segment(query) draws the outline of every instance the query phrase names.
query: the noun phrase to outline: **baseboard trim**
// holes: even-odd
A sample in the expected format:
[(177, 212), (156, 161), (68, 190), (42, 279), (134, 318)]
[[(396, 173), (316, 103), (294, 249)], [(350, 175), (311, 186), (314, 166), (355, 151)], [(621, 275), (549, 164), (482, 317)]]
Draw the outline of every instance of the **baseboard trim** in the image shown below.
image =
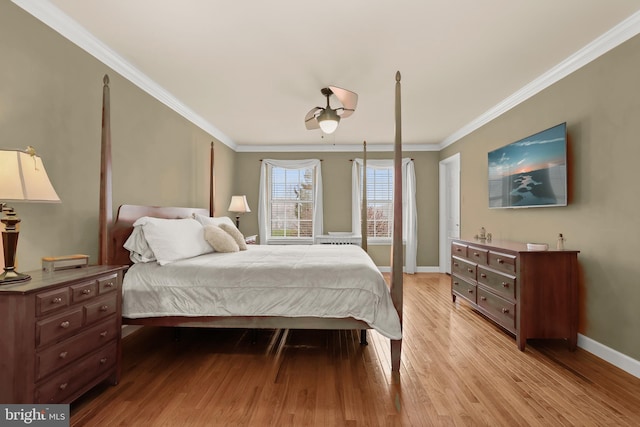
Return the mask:
[(578, 346), (586, 351), (587, 351), (615, 366), (640, 379), (640, 361), (634, 359), (581, 334), (578, 334)]

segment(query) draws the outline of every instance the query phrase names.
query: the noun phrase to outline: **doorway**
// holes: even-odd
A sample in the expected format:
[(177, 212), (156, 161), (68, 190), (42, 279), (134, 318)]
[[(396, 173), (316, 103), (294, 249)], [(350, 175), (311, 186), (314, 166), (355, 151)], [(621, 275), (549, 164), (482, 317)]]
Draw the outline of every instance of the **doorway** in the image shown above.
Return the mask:
[(460, 238), (460, 153), (457, 153), (439, 162), (439, 268), (442, 273), (451, 273), (451, 267), (450, 238)]

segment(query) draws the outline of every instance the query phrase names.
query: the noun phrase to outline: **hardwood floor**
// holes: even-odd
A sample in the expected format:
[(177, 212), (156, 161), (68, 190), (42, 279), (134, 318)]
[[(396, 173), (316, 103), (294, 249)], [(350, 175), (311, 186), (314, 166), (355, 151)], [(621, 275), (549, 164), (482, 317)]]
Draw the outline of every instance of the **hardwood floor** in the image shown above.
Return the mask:
[(369, 345), (362, 348), (356, 331), (258, 331), (255, 344), (251, 344), (251, 333), (243, 330), (184, 329), (178, 342), (174, 341), (172, 329), (146, 327), (123, 339), (123, 378), (118, 386), (99, 386), (71, 405), (71, 425), (104, 426), (434, 426), (451, 425), (524, 426), (577, 425), (581, 426), (636, 425), (640, 424), (640, 379), (616, 368), (581, 349), (569, 353), (564, 342), (528, 341), (525, 353), (518, 350), (514, 338), (487, 321), (462, 302), (452, 303), (448, 275), (424, 273), (404, 276), (404, 337), (400, 379), (394, 382), (390, 370), (389, 339), (369, 330)]

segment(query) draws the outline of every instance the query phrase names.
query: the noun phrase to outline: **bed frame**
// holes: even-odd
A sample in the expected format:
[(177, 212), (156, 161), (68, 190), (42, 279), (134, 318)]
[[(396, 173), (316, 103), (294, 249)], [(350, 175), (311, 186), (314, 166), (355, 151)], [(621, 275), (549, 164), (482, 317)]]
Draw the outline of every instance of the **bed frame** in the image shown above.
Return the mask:
[[(149, 216), (161, 218), (184, 218), (196, 213), (213, 216), (214, 212), (214, 143), (211, 144), (209, 209), (195, 208), (124, 205), (119, 207), (115, 222), (112, 218), (111, 150), (109, 77), (105, 74), (103, 87), (100, 198), (99, 231), (99, 263), (107, 265), (130, 265), (129, 253), (122, 246), (132, 231), (135, 220), (143, 216)], [(226, 317), (209, 316), (201, 317), (167, 316), (135, 319), (123, 318), (121, 323), (133, 325), (228, 328), (267, 329), (334, 329), (361, 330), (361, 343), (366, 344), (366, 330), (371, 328), (366, 323), (352, 318), (323, 318), (307, 317), (299, 318), (262, 316)], [(401, 177), (402, 149), (401, 144), (400, 73), (396, 72), (395, 101), (394, 185), (394, 227), (391, 260), (391, 275), (390, 292), (393, 303), (402, 324), (403, 268), (402, 224), (402, 184)], [(390, 340), (392, 373), (399, 373), (401, 356), (402, 340)], [(366, 233), (366, 221), (363, 221), (363, 248), (367, 250)], [(364, 147), (364, 164), (366, 168), (366, 141)]]

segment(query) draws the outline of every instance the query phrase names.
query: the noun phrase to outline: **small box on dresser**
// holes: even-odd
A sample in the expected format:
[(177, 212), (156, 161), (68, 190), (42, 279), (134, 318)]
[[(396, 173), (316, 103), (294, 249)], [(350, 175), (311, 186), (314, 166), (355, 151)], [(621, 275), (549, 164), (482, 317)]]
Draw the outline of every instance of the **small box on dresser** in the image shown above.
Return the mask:
[(578, 303), (578, 267), (576, 250), (546, 251), (530, 251), (525, 243), (505, 241), (489, 241), (453, 239), (451, 243), (451, 289), (453, 302), (459, 295), (475, 309), (507, 331), (515, 335), (518, 348), (524, 351), (527, 339), (566, 339), (570, 350), (575, 350), (577, 343)]
[(0, 402), (21, 404), (28, 403), (70, 403), (96, 385), (106, 380), (115, 385), (120, 379), (121, 329), (121, 289), (123, 266), (90, 266), (53, 272), (39, 271), (29, 272), (32, 278), (28, 283), (0, 286), (0, 373)]

